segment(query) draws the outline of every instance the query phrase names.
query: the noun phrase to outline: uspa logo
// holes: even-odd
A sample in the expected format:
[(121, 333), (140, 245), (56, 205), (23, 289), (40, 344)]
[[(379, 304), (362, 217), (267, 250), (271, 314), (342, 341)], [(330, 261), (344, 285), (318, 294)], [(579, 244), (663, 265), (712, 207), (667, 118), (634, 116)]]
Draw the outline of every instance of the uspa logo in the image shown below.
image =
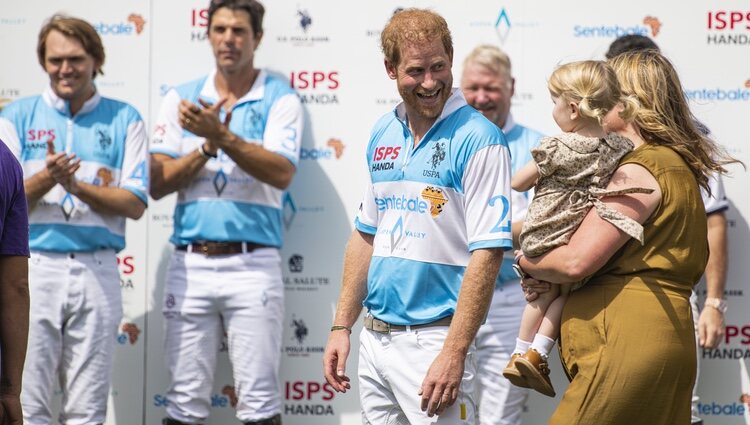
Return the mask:
[(707, 44), (712, 45), (750, 45), (750, 10), (711, 10), (707, 12)]
[(126, 19), (125, 21), (117, 22), (102, 22), (94, 23), (93, 25), (97, 32), (102, 36), (117, 36), (140, 35), (144, 30), (146, 22), (140, 14), (131, 13)]
[(289, 18), (288, 23), (295, 28), (288, 33), (277, 36), (276, 41), (280, 43), (287, 43), (297, 47), (310, 47), (319, 44), (328, 43), (330, 40), (328, 35), (320, 32), (316, 17), (306, 8), (297, 6), (293, 14), (288, 14)]
[(305, 343), (309, 335), (309, 330), (304, 320), (293, 314), (289, 325), (292, 330), (292, 334), (289, 339), (293, 341), (293, 344), (287, 345), (282, 348), (283, 352), (289, 357), (300, 358), (306, 358), (312, 355), (321, 355), (324, 351), (324, 347), (316, 344)]
[(586, 25), (576, 25), (573, 27), (574, 37), (583, 38), (616, 38), (625, 35), (638, 35), (656, 37), (660, 32), (662, 24), (658, 18), (653, 16), (645, 16), (641, 22), (636, 24), (622, 25), (618, 24), (612, 25), (598, 25), (594, 26)]

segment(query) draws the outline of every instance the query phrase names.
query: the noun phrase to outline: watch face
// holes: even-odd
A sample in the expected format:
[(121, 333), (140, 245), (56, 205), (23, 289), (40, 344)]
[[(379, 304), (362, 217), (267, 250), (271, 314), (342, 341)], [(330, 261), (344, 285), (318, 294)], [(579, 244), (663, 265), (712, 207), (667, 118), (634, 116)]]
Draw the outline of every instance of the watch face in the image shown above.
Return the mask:
[(521, 279), (527, 278), (526, 277), (526, 273), (521, 269), (520, 265), (514, 263), (513, 265), (512, 263), (512, 267), (516, 275)]

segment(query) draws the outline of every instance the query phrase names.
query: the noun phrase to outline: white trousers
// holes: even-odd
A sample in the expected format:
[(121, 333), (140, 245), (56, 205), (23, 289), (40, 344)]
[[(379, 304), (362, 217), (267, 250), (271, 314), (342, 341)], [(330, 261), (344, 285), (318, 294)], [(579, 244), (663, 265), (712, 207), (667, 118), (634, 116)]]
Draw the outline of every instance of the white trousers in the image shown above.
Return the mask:
[(167, 394), (167, 413), (171, 418), (188, 423), (201, 423), (210, 415), (210, 394), (213, 386), (217, 355), (223, 333), (227, 333), (229, 354), (232, 365), (235, 389), (238, 399), (236, 414), (240, 421), (253, 421), (270, 417), (281, 412), (280, 384), (278, 375), (284, 315), (284, 298), (279, 251), (272, 248), (262, 248), (246, 254), (210, 257), (201, 254), (176, 251), (172, 255), (167, 275), (163, 311), (166, 325), (165, 358), (170, 374), (170, 384)]
[(476, 413), (474, 399), (476, 370), (475, 359), (475, 350), (473, 343), (466, 358), (464, 373), (456, 402), (439, 416), (428, 417), (421, 409), (421, 398), (419, 391), (428, 369), (443, 346), (448, 330), (447, 326), (435, 326), (383, 334), (363, 329), (360, 336), (359, 366), (358, 370), (360, 398), (362, 410), (362, 424), (369, 425), (475, 424)]
[(51, 398), (58, 379), (63, 392), (59, 423), (70, 425), (103, 423), (106, 417), (107, 398), (110, 387), (113, 356), (118, 326), (122, 317), (122, 304), (115, 253), (111, 249), (89, 253), (66, 253), (32, 252), (29, 264), (30, 316), (28, 348), (23, 376), (23, 388), (21, 396), (25, 423), (32, 425), (48, 425), (52, 423)]
[(477, 360), (477, 399), (480, 425), (520, 425), (523, 408), (528, 397), (529, 391), (515, 386), (502, 376), (502, 371), (509, 361), (516, 343), (522, 315), (526, 302), (518, 281), (507, 282), (495, 291), (486, 321), (480, 328), (476, 338)]

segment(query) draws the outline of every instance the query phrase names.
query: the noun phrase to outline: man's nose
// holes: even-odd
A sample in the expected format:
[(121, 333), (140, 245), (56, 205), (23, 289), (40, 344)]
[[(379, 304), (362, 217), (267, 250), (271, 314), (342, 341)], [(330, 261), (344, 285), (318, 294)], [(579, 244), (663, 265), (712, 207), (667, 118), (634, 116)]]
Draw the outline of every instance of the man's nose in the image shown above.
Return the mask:
[(73, 68), (72, 64), (69, 60), (65, 59), (64, 59), (61, 64), (60, 68), (60, 72), (64, 73), (68, 73), (72, 72), (74, 68)]
[(434, 79), (432, 73), (428, 71), (429, 72), (426, 72), (423, 80), (421, 86), (427, 90), (430, 90), (436, 87), (438, 81)]

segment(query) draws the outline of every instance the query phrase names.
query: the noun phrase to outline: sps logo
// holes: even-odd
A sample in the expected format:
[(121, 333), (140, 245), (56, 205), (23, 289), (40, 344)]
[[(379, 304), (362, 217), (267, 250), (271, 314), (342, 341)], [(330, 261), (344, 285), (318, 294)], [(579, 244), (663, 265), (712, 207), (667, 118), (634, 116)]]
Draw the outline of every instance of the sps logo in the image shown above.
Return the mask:
[(326, 416), (335, 414), (333, 407), (330, 403), (336, 395), (329, 383), (313, 381), (287, 381), (285, 384), (285, 398), (286, 402), (283, 413), (286, 415), (313, 416)]
[(26, 134), (26, 139), (24, 145), (25, 149), (34, 150), (47, 150), (47, 142), (54, 142), (56, 138), (55, 129), (29, 129)]
[(316, 71), (292, 71), (290, 74), (290, 86), (297, 91), (301, 101), (305, 104), (320, 104), (327, 105), (340, 103), (335, 92), (340, 86), (339, 71)]
[(750, 10), (714, 10), (707, 12), (707, 44), (712, 45), (750, 45)]
[(402, 147), (398, 146), (395, 147), (391, 146), (382, 146), (375, 149), (372, 160), (373, 162), (371, 166), (371, 172), (375, 172), (387, 170), (393, 170), (395, 165), (394, 161), (399, 157)]

